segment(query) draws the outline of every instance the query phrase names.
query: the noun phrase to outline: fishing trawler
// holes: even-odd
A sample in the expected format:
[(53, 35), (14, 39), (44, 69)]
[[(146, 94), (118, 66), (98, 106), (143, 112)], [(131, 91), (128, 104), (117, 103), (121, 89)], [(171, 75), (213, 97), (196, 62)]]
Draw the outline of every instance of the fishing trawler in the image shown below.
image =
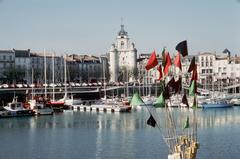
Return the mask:
[(35, 114), (35, 112), (33, 110), (24, 108), (23, 103), (17, 101), (17, 97), (14, 97), (12, 102), (8, 103), (7, 106), (4, 106), (4, 111), (2, 111), (0, 112), (0, 116), (1, 118), (6, 117), (13, 117), (28, 116), (34, 116)]

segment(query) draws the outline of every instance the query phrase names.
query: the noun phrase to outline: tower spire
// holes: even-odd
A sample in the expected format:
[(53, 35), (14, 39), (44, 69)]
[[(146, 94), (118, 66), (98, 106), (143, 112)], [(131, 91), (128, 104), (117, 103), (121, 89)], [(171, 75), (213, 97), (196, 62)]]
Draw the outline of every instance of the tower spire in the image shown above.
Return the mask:
[(121, 17), (121, 29), (118, 34), (119, 36), (123, 36), (126, 35), (127, 37), (127, 33), (124, 29), (123, 21), (123, 17)]

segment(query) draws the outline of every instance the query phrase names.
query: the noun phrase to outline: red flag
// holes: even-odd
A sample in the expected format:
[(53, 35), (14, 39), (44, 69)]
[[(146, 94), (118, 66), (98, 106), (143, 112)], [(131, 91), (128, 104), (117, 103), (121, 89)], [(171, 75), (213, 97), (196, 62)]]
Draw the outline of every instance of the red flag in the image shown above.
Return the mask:
[(158, 63), (155, 51), (153, 51), (150, 57), (146, 66), (145, 65), (146, 70), (150, 70), (151, 69), (157, 65), (158, 65)]
[(166, 62), (165, 60), (164, 73), (165, 76), (168, 74), (170, 66), (171, 66), (171, 60), (170, 55), (171, 54), (167, 53), (165, 58)]
[(162, 76), (163, 78), (161, 63), (158, 68), (159, 73), (159, 77), (158, 80), (161, 80)]
[(174, 62), (175, 66), (179, 67), (180, 70), (182, 70), (181, 59), (180, 57), (180, 53), (178, 52)]

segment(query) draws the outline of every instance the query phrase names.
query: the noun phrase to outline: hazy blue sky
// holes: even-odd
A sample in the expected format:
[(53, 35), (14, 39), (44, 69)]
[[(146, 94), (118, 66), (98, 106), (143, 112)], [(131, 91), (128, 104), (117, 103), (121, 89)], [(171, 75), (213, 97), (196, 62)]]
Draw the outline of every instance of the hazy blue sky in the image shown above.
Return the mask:
[(240, 0), (139, 0), (44, 0), (0, 0), (0, 49), (27, 49), (29, 48), (34, 51), (41, 51), (45, 48), (50, 51), (55, 51), (61, 53), (65, 51), (69, 53), (81, 53), (102, 54), (108, 51), (112, 43), (114, 43), (117, 33), (120, 29), (121, 17), (123, 17), (123, 22), (126, 30), (138, 49), (138, 53), (150, 52), (154, 49), (159, 53), (164, 45), (172, 53), (174, 53), (174, 49), (177, 43), (183, 40), (188, 40), (189, 50), (190, 54), (195, 54), (199, 52), (210, 51), (222, 52), (226, 47), (234, 54), (240, 54)]

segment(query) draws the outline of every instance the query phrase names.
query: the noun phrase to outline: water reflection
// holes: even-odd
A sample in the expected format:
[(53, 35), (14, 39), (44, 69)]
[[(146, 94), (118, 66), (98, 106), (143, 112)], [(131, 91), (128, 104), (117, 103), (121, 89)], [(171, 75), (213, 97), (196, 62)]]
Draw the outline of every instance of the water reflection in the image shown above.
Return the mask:
[(199, 113), (198, 122), (199, 126), (203, 128), (216, 127), (228, 125), (236, 125), (240, 124), (240, 107), (232, 107), (234, 108), (210, 109), (204, 109), (200, 112)]
[[(0, 123), (0, 128), (47, 128), (51, 129), (58, 128), (77, 128), (100, 129), (110, 129), (113, 131), (126, 130), (130, 131), (131, 130), (142, 129), (147, 127), (146, 120), (149, 116), (149, 113), (145, 110), (141, 110), (143, 111), (122, 114), (116, 113), (115, 114), (109, 113), (80, 112), (57, 114), (50, 116), (28, 117), (16, 118), (0, 119), (1, 125)], [(240, 107), (233, 107), (235, 108), (219, 109), (197, 109), (198, 122), (198, 126), (204, 128), (234, 124), (240, 124)], [(177, 110), (172, 110), (177, 120), (184, 117), (187, 112), (177, 112), (176, 114)], [(156, 113), (160, 121), (164, 117), (165, 109), (158, 109)]]
[(48, 128), (52, 129), (59, 128), (79, 128), (100, 129), (111, 129), (112, 131), (121, 130), (132, 130), (144, 128), (146, 127), (146, 119), (148, 115), (147, 113), (142, 113), (138, 114), (137, 112), (123, 114), (115, 113), (116, 114), (85, 112), (76, 112), (72, 113), (56, 114), (52, 116), (40, 116), (32, 117), (12, 118), (0, 119), (1, 125), (0, 123), (0, 128)]

